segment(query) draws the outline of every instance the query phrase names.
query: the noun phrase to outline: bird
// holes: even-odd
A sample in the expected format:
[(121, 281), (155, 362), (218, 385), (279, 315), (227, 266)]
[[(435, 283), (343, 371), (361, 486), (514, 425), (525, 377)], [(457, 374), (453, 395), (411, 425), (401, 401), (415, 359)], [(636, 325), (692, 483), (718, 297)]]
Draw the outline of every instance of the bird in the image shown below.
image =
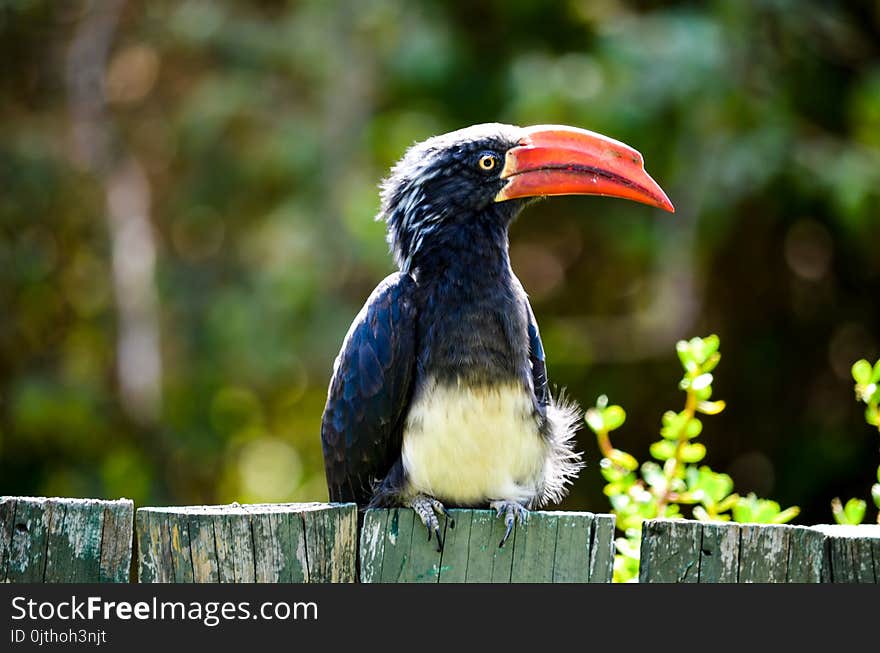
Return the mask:
[(398, 270), (380, 282), (350, 326), (334, 364), (320, 431), (330, 501), (356, 503), (360, 508), (411, 507), (442, 551), (440, 517), (451, 518), (448, 507), (490, 507), (505, 523), (504, 546), (516, 522), (525, 520), (530, 510), (561, 501), (584, 463), (574, 440), (582, 415), (576, 403), (550, 391), (545, 354), (536, 318), (526, 292), (511, 267), (507, 229), (525, 206), (538, 198), (559, 195), (599, 195), (629, 199), (674, 213), (670, 199), (645, 170), (641, 153), (623, 143), (589, 130), (563, 125), (518, 126), (489, 122), (431, 137), (409, 148), (381, 184), (379, 220), (385, 221), (389, 246)]

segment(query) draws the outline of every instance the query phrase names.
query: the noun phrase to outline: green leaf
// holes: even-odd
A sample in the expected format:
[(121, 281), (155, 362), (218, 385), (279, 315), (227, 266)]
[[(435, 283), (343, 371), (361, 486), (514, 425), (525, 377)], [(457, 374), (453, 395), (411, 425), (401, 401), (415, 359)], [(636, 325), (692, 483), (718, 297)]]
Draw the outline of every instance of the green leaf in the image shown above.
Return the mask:
[(689, 439), (695, 438), (701, 434), (702, 428), (702, 422), (697, 418), (692, 418), (688, 423), (685, 432), (685, 436)]
[(711, 518), (707, 511), (701, 506), (695, 506), (693, 510), (693, 517), (699, 521), (710, 521)]
[(848, 524), (858, 525), (862, 523), (867, 509), (867, 503), (863, 500), (855, 498), (851, 498), (846, 503), (843, 509)]
[(665, 490), (666, 486), (666, 479), (659, 465), (652, 462), (645, 462), (642, 466), (642, 477), (648, 485), (656, 489)]
[(724, 410), (727, 404), (722, 400), (712, 402), (702, 401), (697, 405), (696, 410), (701, 413), (708, 415), (713, 415), (718, 414)]
[(776, 524), (781, 524), (789, 522), (797, 516), (800, 512), (800, 508), (797, 506), (792, 506), (780, 512), (772, 518), (771, 523)]
[(667, 411), (662, 417), (663, 426), (661, 430), (661, 436), (670, 440), (678, 440), (681, 430), (684, 425), (685, 421), (689, 419), (687, 415), (683, 413), (676, 413), (672, 411)]
[(650, 453), (656, 460), (665, 461), (675, 456), (676, 444), (669, 440), (664, 439), (650, 445)]
[(698, 401), (702, 402), (710, 399), (712, 395), (712, 385), (707, 386), (695, 391), (695, 395)]
[(702, 491), (706, 497), (705, 503), (707, 502), (712, 504), (720, 502), (732, 492), (734, 486), (733, 481), (729, 475), (715, 472), (709, 467), (704, 465), (698, 468), (690, 467), (686, 470), (686, 480), (688, 489), (693, 492)]
[(712, 334), (702, 339), (705, 349), (705, 353), (706, 357), (712, 356), (718, 351), (720, 344), (720, 339), (716, 334)]
[(873, 371), (870, 380), (871, 383), (880, 384), (880, 359), (878, 359), (873, 367)]
[(705, 373), (700, 375), (693, 380), (691, 384), (691, 388), (696, 391), (706, 388), (712, 384), (713, 380), (713, 375), (709, 373)]
[(625, 556), (638, 559), (640, 552), (640, 539), (615, 538), (615, 544), (616, 548), (619, 553)]
[(873, 500), (876, 507), (880, 510), (880, 482), (871, 486), (871, 495)]
[(674, 426), (676, 422), (680, 415), (674, 411), (669, 410), (664, 412), (662, 416), (662, 423), (664, 427), (669, 426)]
[(606, 492), (606, 495), (609, 496), (609, 500), (614, 511), (622, 511), (630, 504), (631, 500), (629, 496), (625, 494), (615, 494)]
[(851, 371), (853, 377), (856, 383), (866, 385), (871, 382), (872, 371), (872, 367), (868, 361), (864, 359), (861, 359), (853, 364)]
[(841, 525), (846, 525), (846, 516), (843, 511), (839, 498), (835, 497), (831, 502), (831, 507), (833, 516), (836, 524)]
[(693, 357), (698, 365), (703, 363), (706, 358), (706, 348), (705, 343), (701, 337), (694, 337), (689, 341), (688, 345)]
[(617, 466), (608, 458), (602, 458), (599, 464), (600, 472), (605, 479), (610, 482), (616, 482), (623, 478), (626, 472)]
[(747, 497), (741, 497), (733, 507), (733, 515), (734, 521), (742, 523), (772, 523), (773, 519), (779, 515), (781, 511), (778, 503), (771, 500), (759, 499), (754, 493), (750, 493)]
[(698, 462), (704, 458), (706, 454), (706, 447), (700, 443), (688, 443), (681, 448), (680, 459), (686, 463), (694, 463)]
[(880, 425), (880, 411), (876, 405), (871, 404), (866, 408), (865, 415), (865, 419), (868, 424), (875, 425)]
[(716, 352), (707, 358), (701, 367), (702, 371), (706, 372), (710, 372), (716, 368), (721, 359), (721, 354)]
[(732, 508), (740, 498), (739, 494), (734, 493), (724, 498), (716, 504), (715, 508), (718, 513), (726, 512), (732, 509)]
[(626, 414), (622, 407), (616, 405), (612, 405), (604, 409), (602, 417), (606, 428), (610, 431), (612, 431), (620, 427), (624, 422), (626, 418)]
[(590, 408), (586, 411), (585, 420), (590, 429), (597, 434), (606, 430), (602, 413), (599, 409), (594, 408)]
[(625, 470), (632, 471), (636, 470), (639, 464), (635, 457), (624, 451), (617, 449), (612, 449), (609, 456), (614, 463)]
[(676, 501), (678, 504), (689, 505), (701, 502), (704, 497), (703, 491), (699, 491), (694, 493), (687, 491), (683, 491), (678, 494)]
[(612, 499), (617, 496), (627, 496), (626, 487), (621, 481), (606, 484), (603, 489), (603, 493), (607, 496)]
[(689, 372), (696, 371), (698, 366), (690, 347), (687, 341), (681, 340), (676, 343), (676, 351), (681, 363), (685, 370)]

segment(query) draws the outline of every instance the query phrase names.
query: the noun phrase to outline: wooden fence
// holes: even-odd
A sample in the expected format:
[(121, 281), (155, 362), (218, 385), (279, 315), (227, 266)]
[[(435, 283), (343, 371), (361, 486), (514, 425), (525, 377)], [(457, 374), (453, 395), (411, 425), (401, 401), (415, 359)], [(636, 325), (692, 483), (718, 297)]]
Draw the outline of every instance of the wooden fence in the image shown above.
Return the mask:
[(682, 520), (648, 520), (643, 525), (639, 582), (651, 583), (880, 583), (880, 525), (848, 526), (821, 525), (813, 527), (688, 521)]
[(86, 499), (36, 498), (30, 497), (0, 497), (0, 582), (128, 582), (132, 552), (133, 502), (128, 500), (106, 501)]
[[(444, 547), (440, 553), (410, 509), (368, 511), (359, 518), (355, 504), (275, 504), (180, 507), (144, 507), (135, 511), (132, 501), (14, 497), (0, 497), (0, 582), (382, 582), (504, 582), (611, 583), (614, 552), (614, 516), (580, 512), (532, 512), (524, 524), (517, 524), (505, 547), (499, 547), (504, 523), (488, 510), (451, 510), (455, 525), (443, 519)], [(640, 583), (824, 582), (880, 583), (880, 526), (779, 526), (670, 520), (645, 521), (642, 537)], [(133, 561), (133, 541), (138, 551)]]
[(408, 582), (475, 583), (548, 582), (606, 583), (612, 581), (614, 518), (609, 515), (596, 515), (586, 512), (531, 512), (525, 522), (517, 525), (504, 547), (499, 546), (505, 530), (504, 522), (490, 510), (450, 510), (455, 526), (444, 520), (444, 545), (441, 551), (427, 541), (426, 530), (411, 509), (367, 510), (364, 519), (360, 547), (361, 581), (389, 583)]

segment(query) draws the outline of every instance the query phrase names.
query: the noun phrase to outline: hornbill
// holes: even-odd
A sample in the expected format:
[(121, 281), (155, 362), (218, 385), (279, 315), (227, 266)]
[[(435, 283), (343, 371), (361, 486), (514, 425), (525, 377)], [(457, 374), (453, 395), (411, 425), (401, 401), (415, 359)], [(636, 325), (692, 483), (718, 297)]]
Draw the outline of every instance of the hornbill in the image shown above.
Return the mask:
[(593, 132), (560, 125), (521, 127), (494, 123), (478, 125), (431, 138), (410, 148), (382, 184), (380, 218), (386, 222), (389, 244), (399, 270), (381, 281), (351, 325), (334, 365), (321, 431), (326, 475), (331, 501), (355, 502), (361, 507), (411, 506), (442, 548), (438, 515), (447, 515), (446, 506), (492, 506), (506, 521), (505, 543), (516, 520), (525, 519), (527, 509), (560, 501), (582, 464), (573, 440), (581, 415), (575, 403), (551, 397), (541, 337), (527, 295), (511, 268), (508, 251), (508, 226), (533, 197), (572, 194), (623, 197), (674, 212), (674, 208), (660, 186), (645, 172), (641, 155), (627, 145)]

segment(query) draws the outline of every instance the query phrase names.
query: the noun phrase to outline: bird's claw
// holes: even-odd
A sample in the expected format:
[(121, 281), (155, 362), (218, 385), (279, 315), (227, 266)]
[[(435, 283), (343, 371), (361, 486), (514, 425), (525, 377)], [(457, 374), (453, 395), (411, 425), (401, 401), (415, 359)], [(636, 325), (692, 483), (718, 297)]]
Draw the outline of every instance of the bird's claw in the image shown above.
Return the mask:
[(438, 513), (443, 515), (449, 519), (450, 528), (454, 528), (454, 522), (443, 504), (439, 501), (433, 498), (421, 494), (415, 496), (409, 503), (410, 507), (414, 510), (427, 529), (427, 542), (431, 541), (432, 535), (436, 535), (437, 551), (440, 552), (443, 550), (443, 540), (439, 521), (437, 517)]
[(525, 522), (528, 516), (528, 512), (523, 506), (516, 502), (512, 501), (494, 501), (490, 503), (490, 507), (496, 510), (496, 516), (501, 517), (503, 513), (506, 527), (504, 535), (499, 544), (499, 548), (503, 547), (511, 534), (517, 519), (521, 524)]
[(455, 527), (455, 520), (447, 508), (441, 503), (438, 501), (436, 502), (439, 506), (439, 509), (447, 520), (448, 526), (449, 528), (454, 529)]

